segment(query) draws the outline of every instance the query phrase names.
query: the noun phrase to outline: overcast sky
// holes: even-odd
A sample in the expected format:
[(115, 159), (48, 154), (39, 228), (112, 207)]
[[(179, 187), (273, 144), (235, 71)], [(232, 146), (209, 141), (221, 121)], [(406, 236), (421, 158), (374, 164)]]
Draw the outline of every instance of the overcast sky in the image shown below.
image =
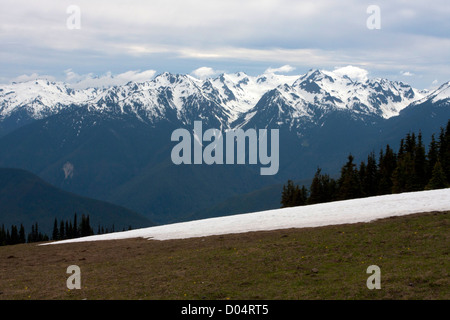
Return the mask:
[[(450, 5), (448, 0), (419, 1), (411, 0), (391, 0), (377, 1), (355, 0), (342, 1), (320, 0), (303, 1), (295, 0), (135, 0), (122, 1), (115, 0), (1, 0), (0, 5), (0, 83), (43, 77), (53, 80), (94, 84), (117, 84), (131, 80), (145, 80), (163, 72), (191, 74), (200, 77), (214, 76), (219, 73), (243, 71), (253, 76), (269, 71), (287, 74), (302, 74), (314, 68), (330, 70), (350, 65), (365, 69), (369, 77), (382, 77), (406, 82), (417, 88), (431, 88), (450, 80)], [(376, 11), (369, 10), (372, 4), (380, 8), (378, 21)]]

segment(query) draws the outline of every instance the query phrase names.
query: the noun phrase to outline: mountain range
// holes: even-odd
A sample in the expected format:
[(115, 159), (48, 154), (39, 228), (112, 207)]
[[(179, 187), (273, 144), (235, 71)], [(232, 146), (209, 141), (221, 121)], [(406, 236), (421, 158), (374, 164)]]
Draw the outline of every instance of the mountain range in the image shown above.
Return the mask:
[(417, 90), (404, 83), (382, 79), (370, 79), (364, 82), (358, 82), (345, 75), (340, 75), (324, 70), (310, 70), (307, 74), (300, 76), (289, 76), (269, 74), (253, 77), (241, 72), (234, 74), (223, 74), (213, 79), (200, 80), (188, 75), (163, 73), (148, 81), (140, 83), (130, 82), (124, 85), (103, 89), (94, 88), (74, 90), (67, 84), (39, 80), (0, 86), (0, 119), (3, 134), (36, 119), (42, 119), (68, 110), (69, 107), (107, 114), (125, 114), (132, 115), (145, 122), (154, 124), (174, 117), (183, 124), (190, 124), (195, 117), (212, 117), (210, 121), (216, 121), (226, 128), (243, 127), (261, 108), (261, 104), (275, 104), (291, 123), (308, 120), (317, 124), (325, 114), (336, 111), (348, 111), (360, 116), (378, 116), (386, 119), (395, 116), (413, 102), (443, 91), (449, 86), (448, 82), (432, 93), (422, 90)]
[[(290, 76), (269, 73), (253, 77), (242, 72), (201, 80), (188, 75), (163, 73), (145, 82), (130, 82), (124, 85), (107, 88), (72, 89), (68, 84), (41, 80), (0, 85), (0, 166), (21, 168), (32, 172), (57, 187), (71, 192), (120, 205), (140, 213), (158, 224), (211, 216), (279, 208), (280, 186), (288, 179), (308, 181), (319, 166), (331, 174), (336, 174), (348, 154), (352, 153), (356, 160), (364, 159), (370, 151), (377, 152), (387, 144), (395, 145), (408, 132), (421, 130), (425, 144), (450, 118), (450, 81), (431, 91), (419, 90), (401, 82), (384, 79), (357, 80), (348, 76), (325, 70), (311, 70), (304, 75)], [(173, 165), (170, 155), (175, 143), (170, 140), (174, 129), (185, 128), (191, 131), (195, 120), (202, 120), (204, 128), (235, 129), (254, 129), (275, 128), (280, 132), (280, 169), (275, 176), (259, 176), (259, 165)]]

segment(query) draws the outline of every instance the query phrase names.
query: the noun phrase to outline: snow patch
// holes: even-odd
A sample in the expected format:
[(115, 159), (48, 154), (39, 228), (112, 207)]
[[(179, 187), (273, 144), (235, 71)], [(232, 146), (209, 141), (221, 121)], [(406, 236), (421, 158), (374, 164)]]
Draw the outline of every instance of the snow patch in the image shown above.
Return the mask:
[(216, 235), (295, 228), (302, 228), (365, 222), (389, 217), (406, 215), (425, 212), (450, 211), (450, 188), (445, 189), (388, 195), (340, 201), (313, 205), (279, 209), (221, 217), (185, 222), (127, 231), (67, 240), (43, 244), (44, 245), (80, 242), (140, 238), (160, 240), (180, 239)]

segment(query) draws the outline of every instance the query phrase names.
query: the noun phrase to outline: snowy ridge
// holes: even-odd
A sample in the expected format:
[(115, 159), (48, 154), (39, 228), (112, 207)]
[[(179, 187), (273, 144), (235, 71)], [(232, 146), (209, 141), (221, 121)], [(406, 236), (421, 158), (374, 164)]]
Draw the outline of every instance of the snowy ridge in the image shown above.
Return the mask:
[(25, 109), (34, 119), (39, 119), (47, 115), (55, 113), (69, 105), (85, 103), (95, 97), (98, 93), (98, 89), (76, 90), (71, 89), (67, 84), (61, 83), (51, 82), (44, 80), (37, 80), (13, 84), (0, 87), (0, 119), (4, 118), (21, 108)]
[(450, 81), (443, 84), (436, 89), (430, 92), (426, 92), (421, 99), (415, 101), (410, 105), (416, 105), (424, 103), (429, 102), (436, 104), (450, 105)]
[[(164, 119), (168, 113), (175, 112), (178, 118), (185, 123), (192, 122), (191, 115), (197, 118), (216, 118), (226, 127), (230, 127), (232, 123), (237, 126), (243, 126), (237, 120), (249, 121), (257, 112), (255, 108), (265, 95), (272, 94), (275, 103), (286, 106), (280, 110), (280, 114), (289, 109), (289, 118), (310, 118), (316, 115), (336, 111), (349, 111), (359, 116), (372, 115), (388, 118), (398, 115), (400, 111), (414, 102), (426, 98), (425, 93), (402, 83), (383, 79), (354, 79), (344, 74), (323, 70), (311, 70), (303, 75), (290, 76), (268, 73), (255, 77), (240, 72), (233, 74), (223, 74), (215, 78), (201, 80), (188, 75), (176, 75), (165, 72), (145, 82), (130, 82), (125, 85), (102, 89), (73, 90), (68, 84), (39, 80), (0, 86), (0, 121), (24, 109), (30, 118), (38, 119), (55, 114), (72, 105), (98, 112), (129, 113), (153, 122)], [(450, 94), (448, 82), (441, 89), (433, 98), (438, 99), (448, 98)]]
[(396, 82), (383, 79), (371, 79), (361, 82), (353, 80), (347, 76), (341, 76), (329, 71), (312, 70), (305, 75), (301, 77), (291, 86), (284, 86), (276, 88), (282, 95), (287, 105), (291, 106), (301, 115), (310, 114), (310, 106), (315, 106), (323, 112), (329, 112), (335, 110), (347, 110), (362, 115), (376, 115), (384, 118), (388, 118), (399, 115), (400, 111), (405, 108), (413, 102), (420, 99), (424, 96), (422, 92), (400, 82)]
[(446, 83), (445, 83), (442, 85), (428, 96), (427, 98), (432, 100), (433, 103), (437, 103), (435, 102), (446, 100), (446, 101), (450, 100), (450, 81)]
[(313, 227), (364, 222), (368, 222), (378, 219), (417, 213), (450, 210), (450, 189), (445, 189), (388, 195), (341, 201), (305, 206), (279, 209), (229, 216), (173, 224), (87, 237), (60, 241), (45, 244), (57, 244), (93, 241), (126, 239), (131, 238), (142, 238), (156, 240), (178, 239), (216, 235), (280, 229)]
[(211, 94), (215, 90), (218, 95), (218, 103), (223, 105), (229, 112), (230, 116), (230, 121), (236, 120), (241, 114), (246, 113), (253, 107), (254, 107), (265, 93), (285, 83), (292, 84), (299, 76), (288, 76), (278, 75), (271, 73), (266, 74), (256, 77), (249, 76), (242, 72), (234, 74), (223, 74), (217, 78), (208, 80), (207, 79), (205, 88), (209, 88)]

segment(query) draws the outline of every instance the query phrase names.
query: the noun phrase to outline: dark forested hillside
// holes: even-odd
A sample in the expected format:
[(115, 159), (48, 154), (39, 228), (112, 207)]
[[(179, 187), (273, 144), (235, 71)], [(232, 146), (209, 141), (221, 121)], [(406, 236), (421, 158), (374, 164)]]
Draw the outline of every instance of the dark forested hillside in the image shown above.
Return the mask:
[(7, 227), (11, 225), (23, 225), (28, 232), (35, 223), (39, 223), (39, 231), (51, 235), (55, 217), (59, 220), (71, 219), (77, 213), (81, 220), (82, 215), (90, 215), (90, 223), (95, 230), (99, 224), (108, 228), (114, 224), (118, 230), (131, 226), (134, 228), (154, 225), (151, 221), (137, 213), (123, 207), (81, 196), (61, 190), (47, 183), (35, 175), (24, 170), (0, 168), (0, 225)]

